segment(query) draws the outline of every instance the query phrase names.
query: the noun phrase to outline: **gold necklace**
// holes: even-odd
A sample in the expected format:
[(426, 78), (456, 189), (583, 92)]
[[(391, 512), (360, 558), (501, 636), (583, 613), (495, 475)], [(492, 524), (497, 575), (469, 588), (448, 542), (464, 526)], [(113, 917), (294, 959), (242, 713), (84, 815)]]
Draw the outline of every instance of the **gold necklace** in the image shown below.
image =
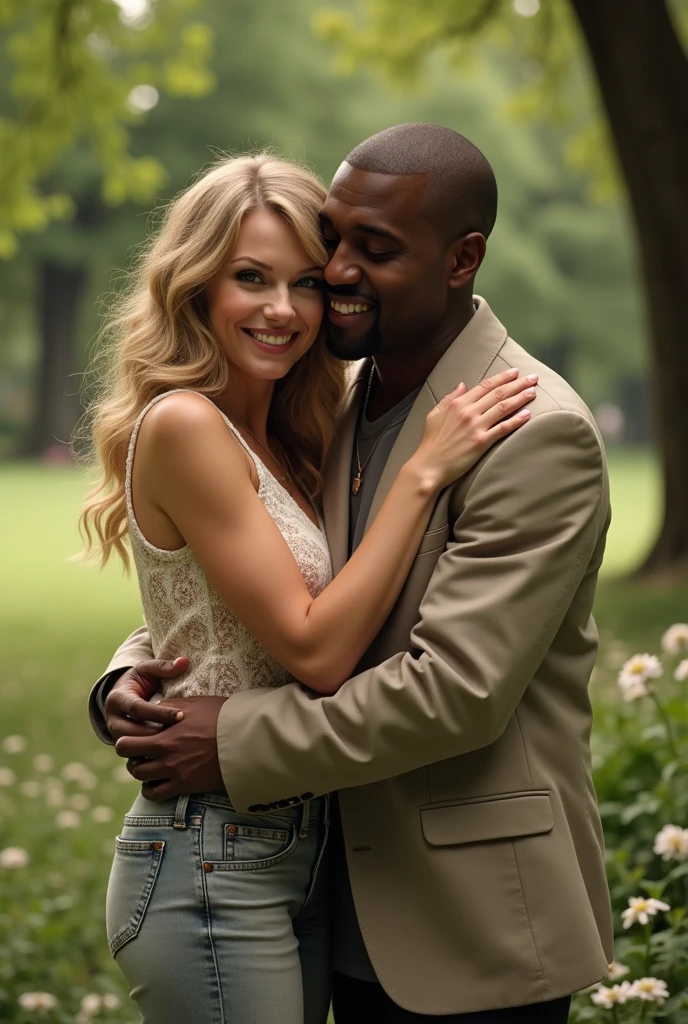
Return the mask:
[(289, 465), (287, 457), (282, 446), (278, 440), (277, 443), (284, 461), (285, 465), (282, 464), (273, 453), (246, 425), (235, 420), (234, 423), (243, 428), (258, 443), (261, 448), (268, 453), (273, 461), (279, 468), (282, 474), (278, 479), (283, 483), (287, 483), (293, 486), (293, 479), (289, 471)]
[[(363, 464), (361, 465), (357, 430), (355, 445), (355, 451), (358, 470), (357, 474), (353, 480), (351, 489), (352, 495), (356, 496), (361, 486), (362, 475), (371, 458), (375, 451), (378, 444), (384, 435), (384, 429), (378, 436)], [(372, 366), (362, 410), (362, 416), (366, 414), (368, 402), (374, 376), (375, 366)]]

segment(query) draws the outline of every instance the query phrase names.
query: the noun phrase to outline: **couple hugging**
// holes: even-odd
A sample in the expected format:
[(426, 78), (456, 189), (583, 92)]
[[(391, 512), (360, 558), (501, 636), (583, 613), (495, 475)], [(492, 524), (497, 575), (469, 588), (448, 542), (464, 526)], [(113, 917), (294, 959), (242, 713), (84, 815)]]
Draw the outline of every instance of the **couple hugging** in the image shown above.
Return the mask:
[(102, 487), (88, 499), (82, 518), (102, 556), (134, 554), (146, 623), (121, 646), (91, 697), (91, 721), (143, 785), (118, 836), (107, 898), (108, 940), (144, 1021), (154, 1024), (325, 1024), (331, 999), (337, 1024), (438, 1021), (489, 1024), (562, 1024), (568, 1017), (571, 994), (604, 978), (613, 951), (601, 829), (590, 772), (588, 683), (598, 646), (591, 608), (609, 520), (607, 475), (600, 436), (586, 406), (563, 380), (516, 344), (473, 287), (496, 216), (497, 188), (491, 167), (479, 149), (453, 130), (425, 123), (389, 128), (357, 145), (338, 169), (329, 192), (305, 169), (263, 154), (223, 160), (174, 201), (115, 318), (117, 366), (95, 413), (94, 437), (102, 465)]

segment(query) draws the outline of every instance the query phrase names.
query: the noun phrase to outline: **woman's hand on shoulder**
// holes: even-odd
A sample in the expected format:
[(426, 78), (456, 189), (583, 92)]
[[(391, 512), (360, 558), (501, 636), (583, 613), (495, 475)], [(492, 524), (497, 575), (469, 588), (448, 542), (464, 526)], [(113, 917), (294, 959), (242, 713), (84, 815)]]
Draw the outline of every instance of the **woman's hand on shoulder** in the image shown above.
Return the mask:
[(412, 458), (429, 476), (439, 490), (467, 472), (492, 445), (524, 424), (531, 416), (526, 407), (536, 396), (537, 375), (519, 376), (518, 370), (511, 369), (486, 379), (468, 392), (463, 383), (441, 400), (428, 415), (421, 444)]

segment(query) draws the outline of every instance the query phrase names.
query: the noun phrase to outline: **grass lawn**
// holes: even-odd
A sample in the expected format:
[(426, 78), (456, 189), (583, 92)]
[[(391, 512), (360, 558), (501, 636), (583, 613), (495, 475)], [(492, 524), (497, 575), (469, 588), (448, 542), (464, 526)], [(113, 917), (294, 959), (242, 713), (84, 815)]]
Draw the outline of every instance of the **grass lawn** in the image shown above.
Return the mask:
[[(119, 641), (141, 622), (137, 585), (114, 564), (104, 571), (68, 560), (81, 548), (76, 529), (77, 511), (85, 481), (74, 470), (30, 465), (0, 465), (0, 580), (0, 706), (2, 710), (1, 738), (16, 733), (28, 740), (26, 752), (11, 757), (0, 748), (0, 771), (11, 769), (23, 794), (15, 804), (15, 792), (0, 780), (0, 848), (13, 844), (36, 850), (34, 879), (64, 878), (60, 870), (46, 871), (40, 857), (81, 865), (81, 881), (54, 882), (66, 886), (63, 895), (74, 902), (69, 943), (84, 942), (82, 954), (73, 948), (58, 950), (55, 939), (21, 937), (20, 959), (33, 942), (50, 949), (50, 974), (31, 975), (32, 958), (28, 957), (23, 990), (66, 985), (63, 1001), (75, 1005), (90, 988), (123, 993), (102, 935), (102, 903), (116, 827), (132, 800), (135, 784), (121, 773), (121, 764), (92, 734), (85, 717), (85, 696)], [(614, 514), (604, 571), (598, 591), (597, 616), (603, 639), (619, 638), (628, 650), (655, 650), (662, 630), (672, 622), (688, 620), (688, 586), (658, 589), (625, 581), (622, 576), (639, 562), (652, 540), (659, 519), (659, 485), (656, 465), (648, 452), (617, 452), (610, 454)], [(55, 832), (56, 811), (45, 812), (47, 805), (77, 810), (82, 825), (70, 832)], [(81, 784), (60, 771), (78, 761), (95, 788), (87, 793), (71, 792)], [(52, 781), (39, 775), (32, 761), (36, 753), (50, 755), (56, 764)], [(0, 949), (0, 1019), (16, 995), (3, 1005), (3, 963)], [(106, 1019), (114, 1024), (132, 1019), (123, 1006)], [(611, 662), (602, 657), (603, 674), (610, 679)], [(102, 805), (112, 811), (108, 825)]]

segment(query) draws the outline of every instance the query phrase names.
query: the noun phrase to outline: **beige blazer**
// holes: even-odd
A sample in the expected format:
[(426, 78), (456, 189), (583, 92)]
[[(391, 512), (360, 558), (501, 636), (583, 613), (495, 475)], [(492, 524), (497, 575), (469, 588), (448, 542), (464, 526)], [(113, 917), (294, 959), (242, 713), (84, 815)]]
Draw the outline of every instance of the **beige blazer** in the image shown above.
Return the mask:
[[(420, 442), (426, 412), (462, 379), (469, 387), (510, 365), (541, 376), (531, 422), (490, 450), (471, 472), (441, 494), (399, 601), (353, 677), (334, 697), (318, 697), (297, 684), (238, 693), (225, 703), (217, 726), (220, 761), (229, 794), (237, 810), (271, 808), (300, 797), (339, 790), (347, 859), (360, 927), (378, 979), (396, 1003), (418, 1014), (464, 1013), (555, 999), (601, 980), (612, 957), (612, 923), (603, 859), (603, 838), (591, 775), (589, 740), (592, 721), (588, 684), (598, 646), (591, 609), (610, 516), (607, 473), (601, 439), (587, 407), (564, 381), (511, 340), (484, 300), (477, 299), (478, 312), (431, 372), (405, 422), (380, 481), (370, 515), (372, 520), (400, 466)], [(368, 369), (363, 366), (342, 419), (328, 465), (323, 505), (335, 572), (346, 561), (351, 455), (357, 414)], [(122, 668), (152, 655), (146, 631), (138, 631), (119, 649), (108, 671)]]

